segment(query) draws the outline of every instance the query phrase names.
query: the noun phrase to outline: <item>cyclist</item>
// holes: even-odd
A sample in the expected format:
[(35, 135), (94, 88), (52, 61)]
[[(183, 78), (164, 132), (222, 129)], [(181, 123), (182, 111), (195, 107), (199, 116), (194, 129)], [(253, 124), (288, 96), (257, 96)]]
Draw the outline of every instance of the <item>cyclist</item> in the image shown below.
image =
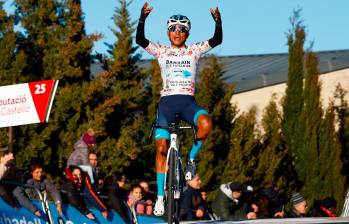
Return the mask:
[[(179, 114), (181, 119), (196, 126), (198, 130), (197, 134), (198, 140), (197, 144), (193, 144), (191, 151), (190, 151), (185, 173), (186, 180), (191, 180), (195, 175), (195, 166), (194, 159), (202, 146), (212, 127), (212, 122), (208, 112), (197, 104), (194, 97), (195, 89), (195, 82), (197, 66), (200, 56), (222, 42), (222, 34), (221, 17), (218, 8), (210, 10), (216, 25), (213, 37), (207, 41), (187, 46), (185, 43), (189, 35), (191, 24), (189, 19), (185, 16), (179, 14), (171, 16), (167, 22), (168, 36), (172, 46), (166, 46), (153, 43), (145, 38), (144, 29), (144, 24), (147, 17), (153, 9), (153, 7), (149, 7), (147, 2), (142, 7), (137, 29), (136, 42), (148, 52), (157, 58), (161, 69), (161, 74), (163, 82), (163, 87), (157, 113), (157, 119), (156, 124), (159, 126), (167, 126), (174, 122), (175, 114)], [(167, 130), (158, 128), (155, 132), (156, 145), (157, 149), (156, 156), (157, 187), (157, 198), (154, 209), (154, 214), (160, 216), (164, 214), (164, 187), (166, 168), (166, 158), (170, 136)]]

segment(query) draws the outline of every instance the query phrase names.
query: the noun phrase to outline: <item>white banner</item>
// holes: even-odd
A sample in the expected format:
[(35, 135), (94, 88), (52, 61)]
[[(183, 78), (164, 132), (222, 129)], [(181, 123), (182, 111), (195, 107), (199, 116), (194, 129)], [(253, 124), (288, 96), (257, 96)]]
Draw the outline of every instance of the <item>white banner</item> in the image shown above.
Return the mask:
[(0, 128), (5, 127), (29, 124), (36, 123), (47, 122), (54, 97), (58, 84), (58, 80), (46, 80), (44, 81), (33, 82), (22, 84), (4, 86), (0, 87)]

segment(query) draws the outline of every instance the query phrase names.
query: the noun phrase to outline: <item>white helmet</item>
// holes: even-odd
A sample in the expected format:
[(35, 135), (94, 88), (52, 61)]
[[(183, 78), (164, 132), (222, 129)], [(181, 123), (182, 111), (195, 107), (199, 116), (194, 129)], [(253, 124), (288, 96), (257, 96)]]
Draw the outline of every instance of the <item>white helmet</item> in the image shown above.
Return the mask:
[(167, 25), (168, 29), (172, 26), (177, 25), (181, 25), (185, 27), (188, 32), (190, 31), (191, 25), (190, 20), (185, 16), (179, 14), (171, 16), (167, 22)]

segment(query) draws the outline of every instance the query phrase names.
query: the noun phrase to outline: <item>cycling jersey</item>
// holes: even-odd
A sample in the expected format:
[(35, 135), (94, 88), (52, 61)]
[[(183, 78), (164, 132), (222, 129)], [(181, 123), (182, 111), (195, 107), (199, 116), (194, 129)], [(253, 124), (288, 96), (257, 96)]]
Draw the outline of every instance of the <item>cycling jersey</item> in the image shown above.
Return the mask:
[(180, 95), (189, 95), (194, 96), (195, 90), (195, 83), (196, 79), (197, 67), (200, 56), (208, 51), (213, 48), (209, 45), (209, 40), (204, 42), (198, 43), (180, 48), (176, 48), (153, 43), (151, 41), (145, 49), (146, 51), (156, 57), (158, 60), (161, 72), (163, 83), (163, 88), (161, 92), (161, 96)]

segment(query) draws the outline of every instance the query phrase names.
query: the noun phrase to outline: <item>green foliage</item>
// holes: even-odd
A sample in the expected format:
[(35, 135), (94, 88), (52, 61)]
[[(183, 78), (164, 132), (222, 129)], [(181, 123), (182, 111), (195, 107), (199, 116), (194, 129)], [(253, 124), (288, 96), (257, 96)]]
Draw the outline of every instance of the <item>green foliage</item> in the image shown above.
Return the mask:
[[(304, 189), (309, 197), (309, 201), (311, 202), (317, 199), (322, 199), (326, 197), (334, 197), (338, 203), (337, 212), (341, 212), (341, 207), (344, 203), (345, 195), (346, 191), (346, 187), (345, 183), (346, 179), (342, 172), (343, 167), (343, 163), (341, 159), (341, 154), (342, 150), (338, 136), (335, 130), (335, 110), (332, 101), (327, 109), (325, 116), (321, 123), (320, 134), (320, 139), (318, 161), (318, 170), (316, 174), (312, 180), (308, 180), (310, 183), (310, 187)], [(313, 161), (311, 161), (312, 166), (314, 165)], [(312, 183), (315, 186), (311, 186)], [(310, 168), (311, 166), (307, 166)]]
[[(203, 59), (205, 65), (199, 75), (199, 82), (197, 86), (198, 91), (196, 98), (199, 104), (208, 110), (211, 116), (213, 124), (213, 128), (209, 136), (205, 141), (203, 147), (200, 151), (199, 156), (200, 162), (198, 168), (204, 186), (207, 186), (208, 190), (216, 189), (219, 185), (225, 159), (229, 152), (230, 148), (230, 132), (232, 125), (232, 121), (236, 114), (236, 108), (231, 106), (230, 101), (233, 94), (233, 87), (224, 83), (221, 78), (223, 77), (222, 66), (219, 62), (216, 57), (213, 56)], [(192, 142), (192, 138), (188, 138)]]
[(339, 84), (338, 83), (334, 96), (335, 104), (334, 108), (338, 119), (338, 136), (342, 150), (341, 156), (343, 163), (343, 169), (342, 171), (345, 175), (348, 182), (349, 170), (349, 106), (347, 101), (346, 98), (348, 91), (348, 90), (343, 89), (341, 85)]
[(224, 183), (232, 181), (252, 181), (254, 178), (254, 174), (257, 164), (258, 158), (258, 149), (260, 146), (260, 135), (258, 130), (256, 126), (256, 108), (252, 107), (247, 113), (244, 113), (234, 120), (233, 125), (231, 132), (231, 145), (230, 150), (224, 165), (224, 169), (222, 175), (221, 182)]
[(279, 112), (277, 103), (272, 99), (269, 104), (264, 110), (262, 121), (262, 125), (264, 132), (262, 136), (262, 144), (260, 149), (258, 153), (258, 165), (255, 171), (254, 179), (260, 180), (259, 186), (269, 186), (276, 185), (279, 189), (286, 186), (285, 180), (289, 174), (288, 170), (283, 170), (282, 163), (287, 155), (284, 145), (281, 129), (281, 125), (282, 117), (280, 112)]
[[(140, 169), (138, 160), (142, 160), (139, 155), (143, 150), (145, 132), (147, 128), (144, 115), (146, 111), (144, 102), (147, 101), (145, 91), (145, 75), (138, 68), (136, 63), (139, 59), (139, 55), (135, 54), (136, 48), (133, 47), (132, 36), (135, 23), (130, 21), (129, 13), (127, 8), (129, 4), (125, 1), (119, 1), (120, 7), (116, 8), (113, 18), (116, 28), (112, 30), (117, 39), (113, 45), (110, 44), (112, 57), (105, 59), (106, 72), (102, 73), (92, 82), (89, 91), (93, 97), (98, 99), (98, 106), (89, 113), (91, 124), (97, 131), (99, 136), (100, 146), (96, 151), (101, 154), (101, 166), (108, 175), (115, 171), (127, 171), (129, 178), (140, 178), (144, 173), (139, 171)], [(149, 168), (149, 162), (143, 164), (145, 172), (152, 172)]]
[(66, 160), (73, 148), (74, 143), (86, 129), (88, 121), (87, 112), (87, 105), (94, 107), (93, 101), (83, 96), (87, 89), (90, 78), (89, 68), (92, 61), (91, 50), (95, 37), (86, 35), (84, 29), (80, 1), (72, 0), (62, 2), (52, 1), (23, 1), (19, 0), (15, 2), (17, 16), (23, 26), (23, 33), (18, 40), (18, 49), (23, 50), (29, 59), (23, 72), (28, 77), (27, 81), (50, 79), (59, 79), (60, 81), (48, 124), (38, 124), (16, 128), (15, 135), (17, 140), (16, 147), (16, 161), (19, 166), (26, 167), (33, 159), (41, 161), (52, 170), (53, 175), (60, 175)]
[[(26, 58), (22, 51), (17, 49), (17, 37), (18, 33), (14, 31), (14, 15), (8, 15), (3, 8), (3, 4), (4, 3), (0, 2), (0, 86), (14, 84), (20, 82), (24, 80), (22, 74), (26, 62)], [(8, 132), (8, 128), (0, 128), (0, 147), (3, 146), (8, 145), (8, 138), (9, 140)]]
[(296, 11), (291, 19), (292, 28), (289, 32), (287, 37), (288, 39), (289, 52), (288, 57), (288, 77), (286, 91), (283, 108), (283, 116), (284, 114), (282, 125), (283, 132), (285, 137), (286, 147), (291, 153), (297, 153), (303, 140), (302, 141), (303, 129), (303, 123), (300, 119), (303, 108), (303, 86), (304, 70), (303, 72), (304, 51), (303, 47), (305, 39), (305, 32), (304, 27), (301, 22), (299, 16), (300, 11)]

